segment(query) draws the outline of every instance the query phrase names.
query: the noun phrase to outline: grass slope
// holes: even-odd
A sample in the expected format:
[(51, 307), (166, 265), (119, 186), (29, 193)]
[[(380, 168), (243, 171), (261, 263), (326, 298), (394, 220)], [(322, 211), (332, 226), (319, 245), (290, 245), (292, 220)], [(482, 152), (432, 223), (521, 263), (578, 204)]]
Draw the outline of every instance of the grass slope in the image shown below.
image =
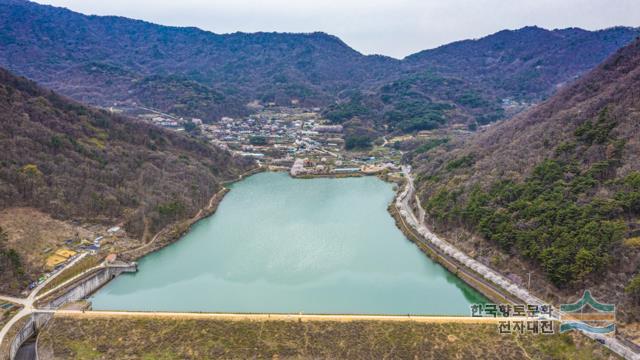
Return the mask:
[(40, 336), (38, 350), (41, 358), (54, 359), (118, 359), (257, 358), (389, 359), (520, 359), (524, 358), (547, 359), (607, 359), (616, 357), (598, 344), (581, 336), (567, 334), (548, 336), (500, 336), (495, 325), (398, 323), (370, 321), (336, 322), (186, 320), (137, 318), (97, 319), (61, 318), (56, 316)]

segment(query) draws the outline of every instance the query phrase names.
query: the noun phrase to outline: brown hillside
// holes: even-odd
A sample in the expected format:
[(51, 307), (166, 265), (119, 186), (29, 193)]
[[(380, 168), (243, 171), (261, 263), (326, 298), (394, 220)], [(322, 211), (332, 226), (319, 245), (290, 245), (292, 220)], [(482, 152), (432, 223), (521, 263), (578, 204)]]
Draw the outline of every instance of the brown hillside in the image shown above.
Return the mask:
[[(191, 217), (204, 206), (225, 180), (230, 180), (250, 166), (233, 157), (227, 152), (192, 138), (129, 119), (86, 107), (38, 87), (35, 83), (0, 70), (0, 210), (15, 207), (34, 207), (58, 219), (107, 224), (123, 223), (130, 236), (141, 238), (145, 234), (153, 234), (169, 223)], [(10, 254), (0, 241), (0, 254)], [(8, 273), (2, 264), (8, 265), (0, 259), (4, 274)]]
[(473, 153), (477, 160), (469, 173), (467, 184), (484, 183), (496, 177), (508, 176), (518, 178), (530, 172), (537, 163), (553, 154), (557, 145), (570, 137), (579, 125), (593, 118), (605, 107), (610, 107), (610, 115), (618, 119), (616, 128), (611, 131), (620, 138), (627, 140), (623, 161), (625, 165), (618, 171), (623, 175), (633, 170), (640, 170), (640, 163), (638, 157), (640, 150), (640, 41), (636, 41), (631, 45), (622, 49), (593, 71), (545, 102), (510, 121), (499, 124), (465, 141), (453, 144), (453, 150), (436, 156), (431, 153), (416, 161), (422, 173), (432, 173), (437, 171), (445, 161)]

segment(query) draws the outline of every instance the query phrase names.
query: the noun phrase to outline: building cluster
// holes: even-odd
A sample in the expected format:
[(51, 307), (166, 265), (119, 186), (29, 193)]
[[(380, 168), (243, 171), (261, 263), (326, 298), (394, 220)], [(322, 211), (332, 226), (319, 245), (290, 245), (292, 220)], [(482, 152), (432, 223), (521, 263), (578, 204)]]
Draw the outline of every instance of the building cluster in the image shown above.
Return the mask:
[(76, 238), (64, 240), (63, 244), (58, 248), (48, 248), (44, 250), (44, 254), (49, 254), (45, 261), (45, 269), (48, 271), (38, 277), (38, 279), (29, 285), (29, 289), (33, 289), (50, 277), (63, 269), (81, 254), (86, 252), (90, 255), (94, 255), (98, 254), (103, 246), (105, 241), (124, 235), (124, 230), (120, 226), (115, 226), (108, 229), (101, 235), (96, 236), (93, 240)]
[(397, 170), (390, 158), (380, 157), (372, 157), (360, 158), (344, 151), (344, 129), (342, 125), (332, 124), (321, 116), (320, 109), (308, 109), (296, 107), (280, 107), (274, 106), (256, 108), (257, 112), (248, 116), (240, 118), (222, 117), (219, 121), (212, 123), (204, 123), (199, 119), (186, 120), (157, 112), (139, 115), (144, 120), (163, 127), (181, 131), (185, 129), (187, 124), (192, 128), (197, 126), (199, 134), (211, 142), (240, 156), (254, 158), (262, 164), (273, 168), (289, 170), (292, 176), (357, 174), (376, 174), (389, 170)]
[(138, 119), (139, 118), (145, 121), (161, 127), (168, 128), (174, 130), (183, 129), (183, 125), (187, 121), (182, 118), (176, 118), (172, 116), (153, 113), (146, 113), (144, 114), (138, 115)]
[(374, 157), (369, 157), (345, 159), (341, 157), (337, 159), (333, 159), (326, 157), (310, 157), (308, 158), (297, 158), (294, 162), (290, 169), (291, 176), (295, 177), (315, 175), (325, 175), (329, 176), (334, 175), (374, 175), (386, 172), (391, 172), (399, 170), (398, 166), (391, 162), (385, 162), (381, 159)]
[(226, 117), (221, 118), (217, 123), (200, 125), (201, 133), (215, 143), (239, 155), (252, 157), (264, 162), (269, 165), (291, 165), (296, 157), (305, 154), (319, 151), (329, 155), (338, 153), (343, 146), (342, 131), (342, 125), (328, 125), (318, 112), (309, 109), (271, 107), (246, 117), (237, 119)]

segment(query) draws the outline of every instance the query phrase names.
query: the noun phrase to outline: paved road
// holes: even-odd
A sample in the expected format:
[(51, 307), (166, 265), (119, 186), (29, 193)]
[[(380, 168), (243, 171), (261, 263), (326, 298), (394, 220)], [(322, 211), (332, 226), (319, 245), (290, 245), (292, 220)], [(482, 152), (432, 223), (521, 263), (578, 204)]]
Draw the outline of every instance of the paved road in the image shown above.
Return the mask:
[[(420, 219), (416, 218), (413, 210), (409, 204), (409, 199), (416, 197), (415, 189), (410, 166), (403, 166), (402, 170), (407, 182), (406, 187), (400, 195), (396, 205), (407, 223), (423, 236), (419, 240), (432, 249), (439, 248), (455, 259), (460, 263), (466, 265), (484, 278), (483, 284), (490, 285), (490, 282), (496, 283), (511, 296), (521, 300), (528, 304), (547, 304), (544, 301), (532, 295), (526, 290), (521, 288), (499, 273), (483, 264), (479, 263), (445, 241), (439, 238), (428, 229), (424, 222), (424, 212), (418, 200), (417, 203)], [(611, 350), (627, 359), (636, 359), (640, 360), (640, 353), (620, 340), (614, 337), (605, 336), (598, 334), (583, 332), (585, 336), (598, 341)], [(554, 312), (553, 317), (555, 321), (559, 318), (559, 314)]]
[(24, 305), (27, 301), (27, 299), (25, 298), (19, 298), (8, 296), (0, 295), (0, 301), (11, 302), (17, 304)]
[(55, 291), (81, 278), (87, 274), (96, 270), (107, 267), (107, 265), (103, 262), (93, 267), (89, 268), (78, 274), (69, 279), (68, 279), (54, 287), (41, 294), (37, 294), (34, 300), (34, 302), (45, 297)]
[[(427, 234), (435, 238), (437, 237), (427, 228), (424, 222), (425, 216), (425, 212), (422, 207), (416, 194), (413, 180), (411, 176), (409, 166), (403, 166), (403, 173), (407, 181), (406, 188), (400, 196), (399, 201), (396, 205), (406, 223), (411, 227), (419, 234)], [(495, 286), (491, 279), (485, 279), (482, 275), (468, 269), (463, 266), (458, 266), (459, 271), (472, 278), (478, 282), (489, 288), (506, 299), (513, 303), (522, 303), (521, 297), (505, 291)], [(425, 237), (419, 236), (418, 240), (437, 254), (453, 264), (460, 265), (461, 263), (456, 257), (451, 255), (451, 251), (447, 252), (443, 251), (443, 246), (454, 247), (439, 238), (437, 243), (429, 241), (429, 237)], [(418, 209), (418, 215), (417, 218), (410, 204), (411, 198), (415, 199)], [(479, 263), (474, 270), (479, 270), (485, 266)], [(542, 299), (537, 302), (529, 302), (529, 304), (537, 303), (542, 304)], [(462, 252), (456, 249), (460, 253)]]
[(85, 257), (88, 253), (83, 253), (66, 265), (64, 269), (61, 269), (31, 291), (27, 298), (17, 298), (5, 296), (0, 296), (0, 300), (6, 300), (14, 302), (23, 306), (21, 310), (8, 321), (0, 331), (0, 343), (1, 345), (9, 329), (20, 319), (31, 314), (34, 310), (33, 304), (37, 299), (36, 295), (43, 288), (60, 274), (67, 268), (72, 266)]

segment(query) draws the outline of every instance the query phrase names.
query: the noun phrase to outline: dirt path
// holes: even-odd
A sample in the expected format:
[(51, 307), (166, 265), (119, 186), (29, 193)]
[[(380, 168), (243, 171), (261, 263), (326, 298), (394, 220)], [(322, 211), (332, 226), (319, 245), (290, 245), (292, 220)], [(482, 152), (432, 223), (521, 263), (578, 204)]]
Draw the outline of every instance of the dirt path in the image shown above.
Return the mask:
[(41, 312), (54, 313), (57, 317), (107, 318), (128, 317), (149, 318), (209, 319), (213, 320), (256, 321), (331, 321), (335, 322), (368, 321), (408, 322), (431, 323), (443, 323), (496, 324), (501, 321), (512, 320), (526, 320), (527, 318), (478, 317), (460, 316), (424, 316), (402, 315), (329, 315), (307, 314), (251, 314), (229, 313), (201, 313), (179, 312), (146, 312), (124, 311), (91, 311), (69, 310), (41, 310)]

